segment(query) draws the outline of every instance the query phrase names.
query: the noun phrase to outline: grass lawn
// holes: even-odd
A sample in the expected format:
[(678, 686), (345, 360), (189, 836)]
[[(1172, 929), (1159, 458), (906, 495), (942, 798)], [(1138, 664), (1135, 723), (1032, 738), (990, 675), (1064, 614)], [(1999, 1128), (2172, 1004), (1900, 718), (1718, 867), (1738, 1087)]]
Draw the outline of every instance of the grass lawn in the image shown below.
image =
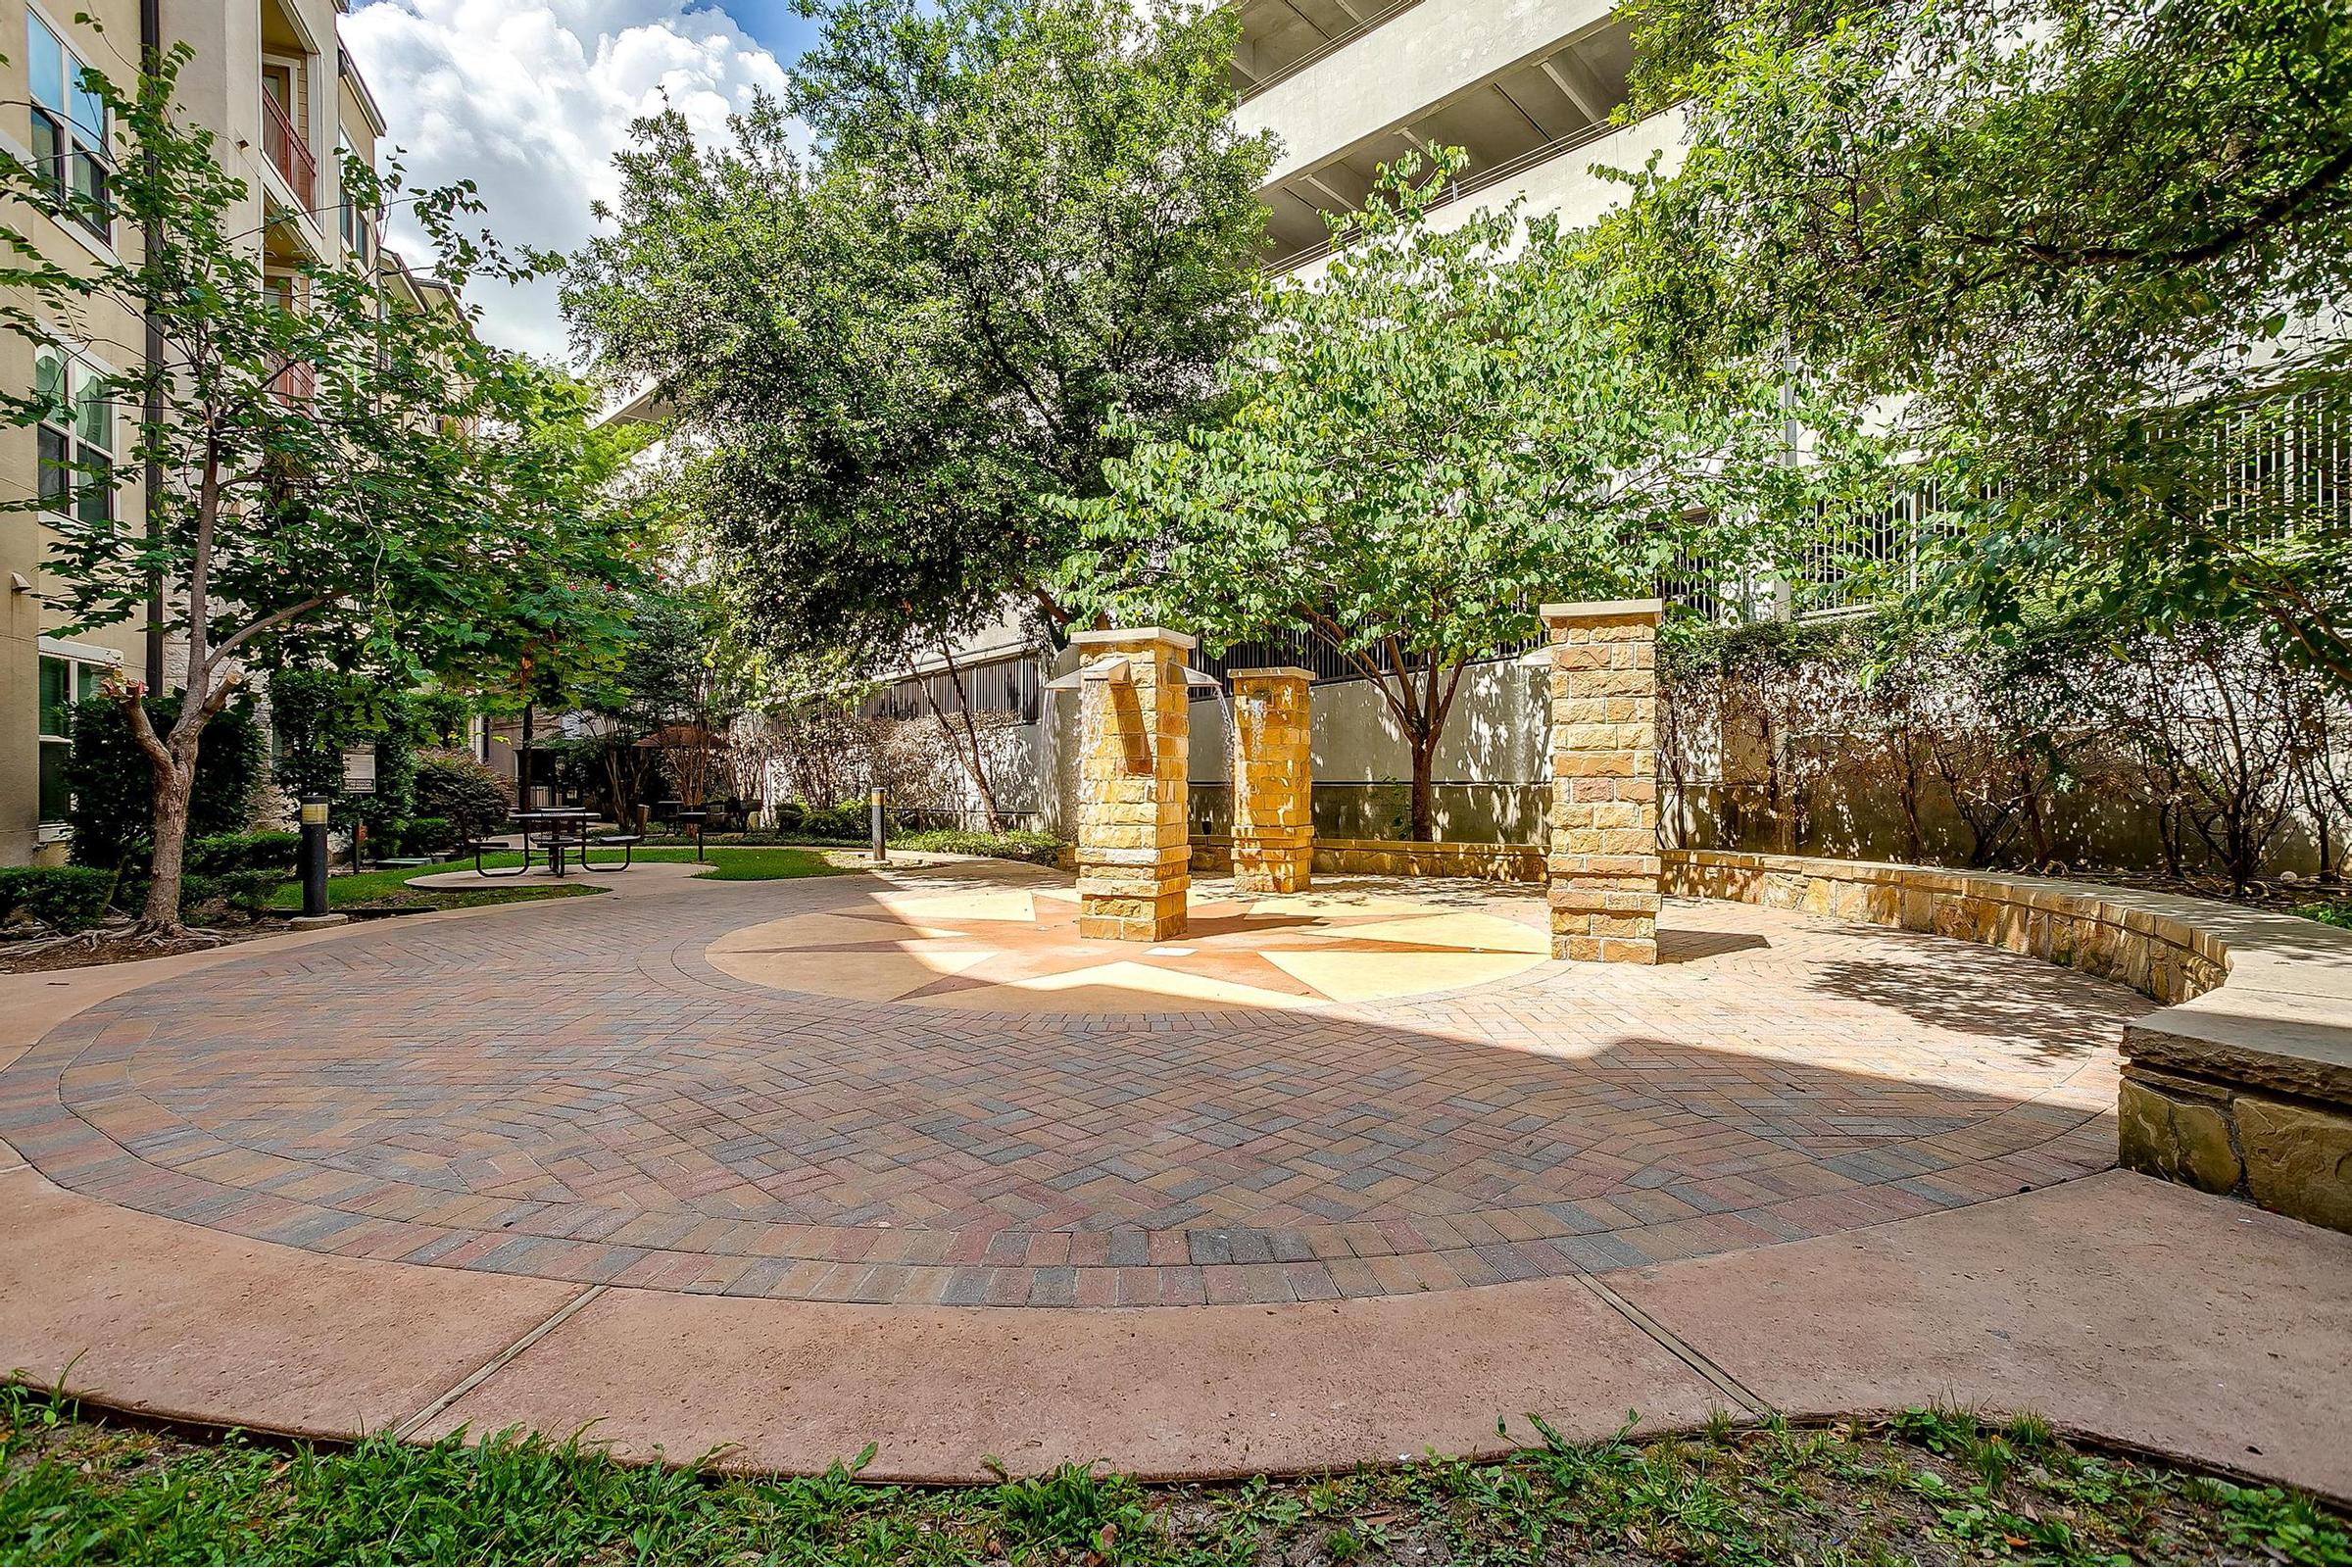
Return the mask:
[(703, 1470), (625, 1467), (572, 1445), (508, 1436), (481, 1446), (404, 1446), (379, 1436), (348, 1449), (227, 1439), (208, 1444), (80, 1415), (74, 1407), (16, 1387), (0, 1391), (0, 1562), (971, 1562), (1857, 1561), (2342, 1561), (2352, 1550), (2346, 1518), (2300, 1496), (2075, 1447), (2030, 1417), (1993, 1429), (1963, 1413), (1926, 1410), (1825, 1428), (1717, 1426), (1691, 1437), (1570, 1446), (1539, 1427), (1515, 1458), (1482, 1464), (1446, 1459), (1294, 1481), (1162, 1487), (1076, 1467), (989, 1486), (930, 1489), (860, 1485), (848, 1468), (810, 1479), (724, 1478)]
[[(339, 910), (444, 909), (602, 892), (604, 878), (583, 876), (577, 884), (564, 887), (522, 887), (486, 883), (479, 887), (440, 889), (410, 886), (416, 879), (473, 867), (470, 858), (423, 867), (406, 867), (334, 876), (328, 882), (328, 907)], [(710, 868), (701, 874), (713, 880), (768, 880), (836, 874), (842, 871), (813, 850), (777, 848), (728, 849), (713, 847), (709, 854)], [(639, 861), (692, 862), (696, 857), (691, 849), (639, 848), (633, 858)], [(299, 881), (283, 884), (270, 902), (272, 910), (298, 911), (302, 904)], [(485, 866), (510, 869), (522, 863), (518, 852), (484, 857)]]

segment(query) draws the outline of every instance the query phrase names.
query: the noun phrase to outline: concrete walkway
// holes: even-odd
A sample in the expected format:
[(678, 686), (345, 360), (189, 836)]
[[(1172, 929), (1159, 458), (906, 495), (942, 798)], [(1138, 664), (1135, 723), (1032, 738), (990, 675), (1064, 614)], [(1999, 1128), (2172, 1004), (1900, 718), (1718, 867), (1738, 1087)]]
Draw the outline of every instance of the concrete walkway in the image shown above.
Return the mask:
[[(852, 1070), (827, 1053), (828, 1024), (864, 1040), (863, 1071), (898, 1084), (984, 1015), (814, 998), (682, 965), (733, 930), (871, 899), (872, 879), (712, 886), (663, 874), (604, 899), (410, 918), (140, 965), (0, 980), (1, 1131), (32, 1163), (0, 1147), (0, 1366), (115, 1405), (185, 1419), (318, 1436), (587, 1426), (621, 1453), (806, 1471), (877, 1443), (873, 1478), (977, 1481), (990, 1454), (1018, 1471), (1097, 1457), (1150, 1477), (1306, 1470), (1421, 1452), (1491, 1452), (1534, 1411), (1573, 1437), (1698, 1422), (1712, 1409), (1828, 1414), (1942, 1399), (2040, 1412), (2060, 1425), (2351, 1498), (2352, 1240), (2140, 1178), (2045, 1162), (2000, 1195), (1916, 1202), (1905, 1155), (2013, 1125), (2019, 1105), (2065, 1106), (2112, 1063), (2080, 1053), (2129, 998), (1955, 944), (1782, 919), (1732, 932), (1714, 905), (1683, 919), (1731, 938), (1657, 987), (1715, 985), (1702, 1003), (1564, 967), (1440, 1002), (1203, 1019), (993, 1020), (999, 1066), (1045, 1075), (1070, 1103), (1027, 1127), (1039, 1160), (1098, 1119), (1089, 1075), (1137, 1087), (1136, 1070), (1240, 1033), (1263, 1065), (1317, 1029), (1381, 1126), (1446, 1142), (1490, 1113), (1448, 1106), (1486, 1070), (1516, 1081), (1565, 1152), (1492, 1166), (1540, 1187), (1632, 1119), (1706, 1158), (1801, 1155), (1708, 1175), (1658, 1150), (1597, 1190), (1533, 1204), (1619, 1202), (1847, 1160), (1840, 1218), (1812, 1236), (1727, 1238), (1675, 1256), (1575, 1253), (1544, 1276), (1494, 1283), (1359, 1268), (1366, 1289), (1318, 1299), (1054, 1310), (946, 1304), (896, 1292), (868, 1304), (736, 1292), (674, 1263), (643, 1286), (522, 1266), (432, 1266), (367, 1255), (333, 1202), (385, 1178), (384, 1150), (430, 1155), (390, 1185), (476, 1202), (518, 1151), (561, 1159), (578, 1119), (483, 1116), (526, 1080), (611, 1106), (686, 1070), (706, 1106), (715, 1062), (740, 1094), (746, 1063), (764, 1063), (763, 1111), (731, 1107), (764, 1141), (716, 1157), (725, 1170), (824, 1121), (845, 1143), (829, 1182), (798, 1187), (782, 1202), (946, 1157), (783, 1091), (780, 1062), (815, 1078)], [(596, 976), (652, 981), (634, 1007), (520, 1020), (477, 1006), (407, 1010), (407, 994), (529, 986), (550, 952)], [(644, 1222), (691, 1212), (668, 1253), (731, 1266), (738, 1285), (762, 1259), (713, 1249), (730, 1234), (702, 1200), (727, 1183), (640, 1186), (676, 1155), (617, 1139)], [(1879, 1098), (1880, 1127), (1790, 1125), (1723, 1138), (1829, 1083)], [(1259, 1219), (1285, 1197), (1201, 1153), (1218, 1231), (1309, 1231)], [(1395, 1209), (1422, 1240), (1513, 1209), (1490, 1183), (1433, 1183), (1446, 1210)], [(2086, 1111), (2034, 1134), (2034, 1150), (2112, 1139), (2112, 1122)], [(1818, 1007), (1813, 1057), (1765, 1026), (1801, 1000)], [(658, 967), (628, 938), (630, 908), (677, 934)], [(1250, 1069), (1218, 1059), (1206, 1076), (1160, 1086), (1181, 1101)], [(1020, 1226), (1024, 1302), (1058, 1264), (1029, 1261), (1037, 1226)], [(1149, 1091), (1124, 1099), (1129, 1121), (1169, 1131)], [(582, 1194), (517, 1200), (575, 1222)], [(1578, 1034), (1612, 1043), (1547, 1059), (1542, 1047)], [(802, 1234), (858, 1226), (765, 1217), (750, 1222)], [(581, 1039), (621, 1016), (654, 1039)], [(1389, 1217), (1330, 1223), (1369, 1247)], [(905, 1220), (928, 1188), (884, 1182)], [(555, 1069), (526, 1047), (554, 1037), (574, 1054)], [(1385, 1176), (1341, 1191), (1377, 1210)], [(1087, 1200), (1109, 1215), (1127, 1189), (1114, 1182)], [(1315, 1162), (1266, 1147), (1259, 1169)], [(1611, 1070), (1640, 1038), (1639, 1079)]]

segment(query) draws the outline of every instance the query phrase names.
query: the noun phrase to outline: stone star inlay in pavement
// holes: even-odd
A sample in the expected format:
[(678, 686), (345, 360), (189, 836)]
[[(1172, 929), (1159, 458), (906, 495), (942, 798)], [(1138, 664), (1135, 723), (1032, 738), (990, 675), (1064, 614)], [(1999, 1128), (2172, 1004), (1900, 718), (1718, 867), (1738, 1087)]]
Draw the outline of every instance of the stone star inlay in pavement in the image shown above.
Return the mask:
[(1497, 980), (1547, 961), (1544, 932), (1493, 913), (1357, 894), (1205, 898), (1195, 901), (1186, 936), (1157, 944), (1089, 941), (1077, 935), (1078, 901), (1064, 892), (999, 888), (964, 893), (889, 895), (865, 908), (784, 918), (723, 938), (709, 954), (712, 964), (739, 978), (789, 989), (880, 1000), (1022, 1010), (1132, 1010), (1118, 1001), (1131, 998), (1134, 1007), (1319, 1004), (1442, 991)]

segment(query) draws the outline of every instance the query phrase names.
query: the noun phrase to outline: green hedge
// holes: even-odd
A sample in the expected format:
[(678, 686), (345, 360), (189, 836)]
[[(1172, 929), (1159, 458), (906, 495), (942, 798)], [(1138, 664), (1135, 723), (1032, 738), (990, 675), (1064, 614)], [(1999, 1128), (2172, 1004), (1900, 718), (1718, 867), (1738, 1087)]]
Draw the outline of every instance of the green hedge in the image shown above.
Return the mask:
[(453, 824), (462, 839), (470, 840), (492, 835), (505, 827), (512, 805), (509, 786), (491, 769), (461, 751), (431, 751), (416, 758), (413, 789), (414, 808), (419, 817), (445, 819)]
[[(120, 703), (98, 696), (74, 705), (66, 780), (73, 793), (71, 857), (75, 864), (111, 870), (121, 866), (143, 878), (149, 866), (153, 826), (153, 778), (146, 754), (139, 748)], [(190, 806), (188, 832), (197, 837), (230, 833), (250, 819), (249, 804), (266, 765), (265, 748), (248, 704), (239, 703), (213, 718), (202, 734)], [(167, 730), (178, 711), (176, 695), (147, 700), (150, 722), (160, 731)]]
[(989, 857), (1051, 865), (1056, 864), (1064, 842), (1048, 832), (1010, 831), (997, 834), (945, 829), (898, 835), (889, 840), (893, 847), (919, 852), (925, 851)]
[(443, 859), (454, 853), (461, 839), (457, 825), (447, 817), (417, 816), (398, 825), (397, 840), (402, 855)]
[(224, 876), (250, 870), (268, 872), (282, 878), (294, 874), (299, 863), (300, 834), (289, 830), (209, 835), (188, 841), (184, 857), (184, 870), (190, 874), (212, 877)]
[(115, 884), (115, 873), (102, 867), (69, 866), (46, 867), (0, 867), (0, 918), (11, 918), (23, 909), (57, 930), (68, 932), (84, 930), (105, 917)]
[(279, 886), (298, 871), (300, 834), (283, 830), (211, 835), (188, 842), (180, 900), (183, 912), (220, 902), (251, 914), (266, 906)]

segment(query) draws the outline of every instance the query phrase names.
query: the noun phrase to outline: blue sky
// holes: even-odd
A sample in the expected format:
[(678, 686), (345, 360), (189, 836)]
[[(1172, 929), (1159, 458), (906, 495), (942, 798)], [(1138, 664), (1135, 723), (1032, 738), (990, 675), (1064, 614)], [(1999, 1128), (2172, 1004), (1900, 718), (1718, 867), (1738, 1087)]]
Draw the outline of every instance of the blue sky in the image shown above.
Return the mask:
[(787, 63), (805, 46), (812, 25), (797, 15), (791, 5), (777, 0), (737, 0), (721, 7), (751, 35)]
[[(781, 88), (785, 64), (805, 46), (812, 28), (781, 0), (363, 0), (343, 24), (343, 36), (390, 123), (390, 138), (413, 185), (438, 185), (470, 177), (487, 203), (491, 226), (509, 242), (569, 251), (593, 232), (590, 202), (612, 194), (611, 157), (627, 140), (629, 122), (666, 102), (680, 109), (701, 134), (713, 134), (759, 91)], [(511, 347), (563, 356), (567, 346), (552, 284), (516, 290), (474, 287), (467, 296), (484, 310), (484, 334)], [(415, 255), (422, 246), (394, 215), (389, 239)]]

